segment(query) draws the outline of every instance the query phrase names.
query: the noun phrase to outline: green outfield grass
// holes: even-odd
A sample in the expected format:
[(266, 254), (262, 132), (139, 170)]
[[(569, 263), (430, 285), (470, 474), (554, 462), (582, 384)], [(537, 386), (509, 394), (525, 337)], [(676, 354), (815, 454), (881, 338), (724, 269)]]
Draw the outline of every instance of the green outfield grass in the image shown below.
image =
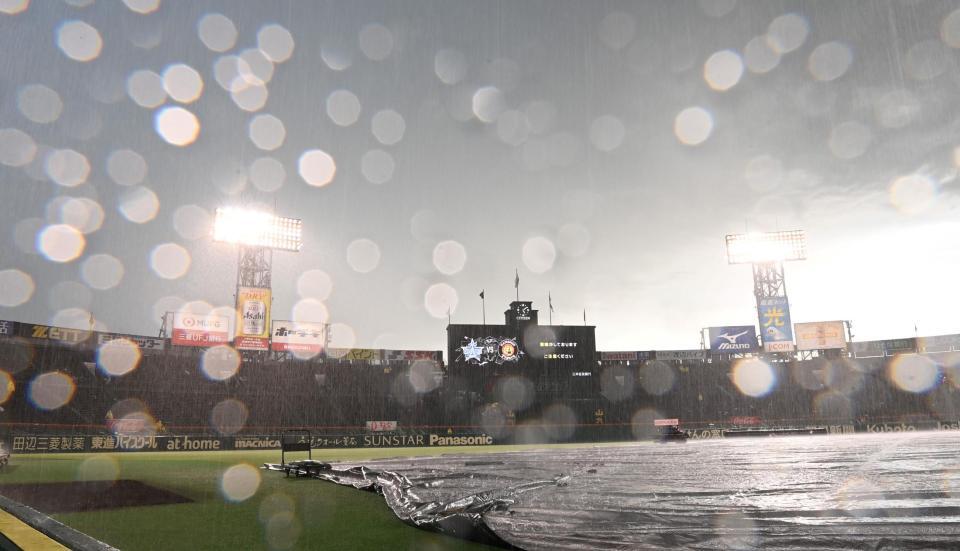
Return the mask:
[[(491, 548), (409, 527), (397, 519), (379, 495), (316, 480), (288, 478), (278, 472), (260, 471), (260, 482), (253, 496), (236, 503), (226, 500), (220, 486), (224, 471), (243, 462), (258, 468), (263, 462), (279, 462), (280, 451), (206, 452), (59, 454), (15, 455), (8, 470), (0, 474), (0, 484), (122, 479), (135, 480), (191, 498), (194, 503), (134, 507), (52, 515), (67, 525), (124, 550), (197, 549), (343, 549), (478, 550)], [(313, 450), (314, 459), (351, 462), (390, 457), (518, 451), (546, 447), (538, 446), (505, 446)], [(288, 458), (306, 458), (306, 453), (288, 454)], [(585, 447), (566, 444), (552, 447)]]

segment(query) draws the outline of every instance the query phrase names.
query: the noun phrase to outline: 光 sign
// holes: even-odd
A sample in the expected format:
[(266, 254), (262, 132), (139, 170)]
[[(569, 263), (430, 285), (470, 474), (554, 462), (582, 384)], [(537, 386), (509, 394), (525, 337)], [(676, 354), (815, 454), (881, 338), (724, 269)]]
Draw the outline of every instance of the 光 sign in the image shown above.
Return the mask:
[(711, 352), (724, 353), (735, 353), (752, 352), (757, 349), (757, 343), (756, 334), (754, 326), (725, 326), (721, 327), (713, 327), (709, 328), (710, 347)]

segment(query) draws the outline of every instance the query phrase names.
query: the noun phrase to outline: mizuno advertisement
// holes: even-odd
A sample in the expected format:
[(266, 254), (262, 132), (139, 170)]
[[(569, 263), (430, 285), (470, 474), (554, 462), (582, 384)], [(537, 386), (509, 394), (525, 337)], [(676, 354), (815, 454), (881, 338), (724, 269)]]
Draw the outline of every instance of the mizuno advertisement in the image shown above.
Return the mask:
[(722, 327), (709, 327), (710, 350), (715, 353), (743, 353), (754, 352), (758, 349), (756, 334), (754, 326), (722, 326)]

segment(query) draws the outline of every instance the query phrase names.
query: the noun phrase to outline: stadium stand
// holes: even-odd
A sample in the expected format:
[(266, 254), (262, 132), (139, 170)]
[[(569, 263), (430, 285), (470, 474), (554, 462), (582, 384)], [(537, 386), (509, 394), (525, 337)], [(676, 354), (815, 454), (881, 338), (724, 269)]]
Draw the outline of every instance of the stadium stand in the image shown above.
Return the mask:
[[(11, 385), (0, 418), (8, 434), (109, 434), (119, 432), (188, 435), (275, 435), (286, 429), (307, 428), (317, 435), (366, 434), (369, 422), (388, 421), (398, 430), (459, 431), (488, 434), (501, 441), (579, 441), (645, 438), (652, 435), (654, 418), (677, 418), (690, 429), (763, 425), (789, 427), (837, 425), (857, 428), (903, 424), (951, 427), (960, 420), (960, 352), (857, 358), (843, 357), (767, 362), (772, 378), (767, 392), (746, 392), (738, 385), (733, 371), (750, 358), (694, 361), (594, 361), (589, 371), (526, 372), (515, 366), (452, 368), (434, 360), (362, 360), (322, 357), (306, 360), (262, 355), (245, 358), (236, 374), (222, 381), (208, 379), (202, 368), (202, 349), (170, 349), (143, 355), (136, 369), (122, 376), (112, 376), (97, 367), (96, 347), (15, 337), (0, 339), (1, 369), (9, 375)], [(36, 382), (41, 375), (58, 372), (66, 376), (76, 388), (60, 407), (46, 408)]]

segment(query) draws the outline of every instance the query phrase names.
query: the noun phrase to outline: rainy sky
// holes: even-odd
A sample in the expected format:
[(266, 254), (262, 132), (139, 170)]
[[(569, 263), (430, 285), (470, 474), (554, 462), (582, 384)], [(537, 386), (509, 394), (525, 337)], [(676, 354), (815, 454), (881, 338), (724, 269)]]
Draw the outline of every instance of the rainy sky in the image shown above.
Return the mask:
[(740, 2), (733, 0), (657, 2), (548, 1), (178, 2), (167, 0), (0, 0), (0, 319), (86, 328), (91, 312), (101, 330), (156, 335), (163, 311), (231, 311), (238, 251), (210, 239), (212, 214), (219, 205), (257, 208), (304, 220), (304, 249), (274, 255), (274, 318), (331, 322), (334, 346), (443, 350), (448, 308), (454, 324), (481, 322), (480, 289), (485, 289), (487, 322), (500, 322), (519, 272), (521, 299), (534, 301), (546, 321), (548, 292), (555, 308), (553, 323), (596, 325), (599, 350), (698, 348), (701, 327), (756, 323), (750, 267), (726, 265), (724, 234), (804, 228), (809, 259), (785, 266), (793, 321), (852, 320), (856, 340), (957, 333), (960, 228), (957, 172), (960, 161), (960, 10), (954, 1)]

